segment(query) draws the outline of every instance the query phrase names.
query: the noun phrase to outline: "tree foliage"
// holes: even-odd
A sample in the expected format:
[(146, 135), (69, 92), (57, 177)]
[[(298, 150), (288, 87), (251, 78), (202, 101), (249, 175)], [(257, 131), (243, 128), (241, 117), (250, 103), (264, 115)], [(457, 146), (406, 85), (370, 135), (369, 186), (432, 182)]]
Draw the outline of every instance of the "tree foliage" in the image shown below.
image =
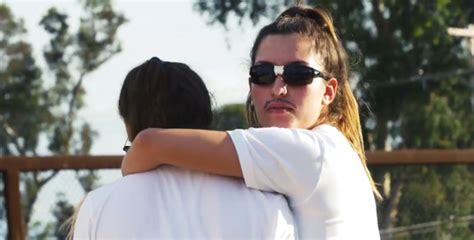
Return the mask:
[[(78, 29), (71, 31), (68, 21), (68, 15), (53, 7), (48, 10), (40, 21), (40, 26), (48, 33), (50, 40), (43, 50), (46, 67), (39, 67), (32, 52), (32, 45), (24, 40), (24, 36), (27, 32), (21, 19), (16, 19), (6, 4), (0, 4), (0, 82), (0, 155), (37, 156), (40, 137), (46, 138), (49, 151), (54, 154), (88, 154), (92, 146), (94, 138), (97, 134), (85, 120), (78, 118), (78, 112), (84, 105), (85, 92), (83, 83), (87, 75), (98, 68), (121, 50), (120, 42), (116, 38), (117, 31), (126, 20), (122, 14), (115, 12), (109, 0), (84, 0), (80, 2), (83, 10)], [(57, 170), (44, 173), (40, 172), (29, 172), (21, 175), (22, 185), (22, 204), (25, 223), (30, 225), (31, 210), (42, 187), (57, 174)], [(97, 177), (94, 173), (79, 176), (85, 189), (89, 189)]]
[(0, 69), (0, 155), (36, 155), (39, 134), (47, 129), (48, 125), (53, 121), (53, 116), (49, 110), (49, 102), (47, 94), (42, 85), (41, 72), (32, 55), (32, 46), (21, 38), (26, 31), (22, 21), (17, 21), (12, 14), (9, 8), (4, 5), (0, 5), (0, 48), (0, 56), (1, 60)]
[(245, 104), (228, 104), (222, 106), (214, 111), (215, 119), (213, 126), (213, 129), (220, 130), (244, 129), (249, 127), (246, 117)]

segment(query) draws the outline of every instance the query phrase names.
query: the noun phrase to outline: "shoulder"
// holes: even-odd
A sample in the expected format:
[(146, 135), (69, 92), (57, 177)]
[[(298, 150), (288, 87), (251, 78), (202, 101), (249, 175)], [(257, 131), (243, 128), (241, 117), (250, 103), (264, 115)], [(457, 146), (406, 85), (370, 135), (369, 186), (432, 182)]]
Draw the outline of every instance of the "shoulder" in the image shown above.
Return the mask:
[(277, 140), (285, 139), (289, 141), (303, 140), (307, 139), (311, 139), (315, 140), (319, 138), (325, 138), (344, 137), (344, 135), (336, 128), (330, 125), (325, 124), (316, 127), (312, 129), (290, 128), (269, 127), (261, 128), (238, 129), (234, 130), (226, 131), (232, 138), (236, 137), (242, 138), (242, 135), (244, 140), (250, 140), (253, 138), (266, 139), (279, 141)]
[(330, 138), (338, 138), (342, 137), (345, 138), (341, 131), (337, 128), (331, 125), (327, 124), (324, 124), (317, 126), (311, 130), (314, 134), (316, 134), (321, 137)]
[(114, 181), (114, 183), (108, 184), (98, 188), (88, 193), (83, 200), (78, 206), (76, 219), (74, 221), (74, 239), (90, 239), (91, 235), (95, 230), (97, 226), (97, 222), (101, 211), (106, 204), (107, 200), (112, 192), (116, 185)]
[(82, 205), (81, 204), (81, 209), (87, 207), (87, 208), (92, 210), (97, 209), (101, 205), (106, 202), (107, 199), (117, 186), (117, 181), (115, 181), (115, 182), (104, 185), (96, 189), (89, 192), (86, 196)]
[(323, 124), (318, 126), (311, 130), (319, 140), (321, 146), (326, 149), (329, 150), (329, 149), (346, 150), (352, 152), (353, 150), (348, 140), (341, 131), (337, 128), (333, 126), (327, 124)]
[[(229, 192), (236, 191), (247, 191), (243, 186), (243, 181), (235, 178), (221, 176), (189, 170), (167, 165), (151, 171), (129, 175), (119, 179), (112, 184), (96, 189), (90, 193), (91, 200), (99, 202), (127, 202), (125, 201), (139, 202), (146, 201), (146, 196), (160, 196), (160, 200), (169, 198), (178, 192), (184, 196), (200, 196), (202, 190), (217, 190)], [(142, 199), (136, 199), (136, 196), (142, 196)], [(200, 186), (199, 190), (196, 186)]]
[(105, 204), (109, 201), (111, 196), (119, 194), (119, 195), (123, 194), (123, 190), (128, 190), (135, 191), (140, 190), (141, 186), (146, 187), (146, 183), (151, 183), (155, 180), (157, 176), (169, 174), (170, 170), (166, 170), (160, 171), (162, 173), (157, 173), (157, 170), (147, 172), (134, 174), (120, 178), (111, 183), (102, 186), (87, 193), (86, 197), (81, 207), (81, 208), (85, 205), (91, 209), (96, 210)]
[(230, 131), (228, 133), (234, 143), (252, 143), (254, 147), (261, 147), (277, 145), (281, 147), (286, 147), (284, 146), (301, 148), (302, 147), (313, 146), (318, 143), (318, 134), (312, 130), (292, 128), (286, 128), (271, 127), (267, 128), (251, 128), (243, 130), (242, 129)]

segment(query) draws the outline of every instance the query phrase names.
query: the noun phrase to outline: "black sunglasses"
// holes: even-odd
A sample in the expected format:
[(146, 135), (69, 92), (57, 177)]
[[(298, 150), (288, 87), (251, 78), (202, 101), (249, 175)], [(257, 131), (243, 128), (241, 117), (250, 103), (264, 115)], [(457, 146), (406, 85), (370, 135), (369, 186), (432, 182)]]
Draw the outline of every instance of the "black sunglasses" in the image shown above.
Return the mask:
[(259, 85), (268, 85), (273, 84), (278, 74), (282, 75), (283, 81), (287, 84), (291, 86), (299, 86), (306, 85), (312, 83), (313, 79), (317, 77), (320, 77), (326, 80), (329, 79), (325, 75), (318, 70), (302, 64), (298, 64), (294, 63), (280, 66), (266, 63), (262, 64), (255, 65), (250, 68), (250, 82)]

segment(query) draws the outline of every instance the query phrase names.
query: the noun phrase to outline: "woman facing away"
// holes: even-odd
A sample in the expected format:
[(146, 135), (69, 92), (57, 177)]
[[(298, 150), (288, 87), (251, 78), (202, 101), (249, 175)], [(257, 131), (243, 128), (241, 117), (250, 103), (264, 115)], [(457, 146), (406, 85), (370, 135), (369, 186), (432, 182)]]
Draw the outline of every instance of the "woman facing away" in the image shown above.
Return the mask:
[(299, 237), (303, 239), (379, 239), (374, 193), (378, 194), (366, 165), (357, 103), (350, 87), (347, 54), (336, 34), (330, 14), (325, 9), (296, 6), (285, 10), (275, 21), (261, 29), (251, 49), (250, 90), (247, 102), (247, 112), (251, 123), (259, 127), (243, 130), (221, 131), (183, 129), (147, 129), (137, 135), (122, 164), (123, 173), (128, 174), (150, 170), (165, 164), (227, 176), (242, 177), (249, 188), (280, 193), (286, 196), (296, 222)]
[[(78, 212), (73, 231), (75, 239), (295, 239), (295, 232), (292, 214), (283, 195), (247, 188), (241, 179), (221, 176), (167, 166), (156, 170), (124, 177), (88, 193)], [(202, 79), (187, 65), (180, 63), (163, 61), (154, 57), (129, 71), (124, 81), (119, 98), (119, 112), (126, 126), (128, 138), (132, 141), (140, 131), (150, 127), (173, 128), (197, 128), (208, 129), (213, 118), (209, 93)]]

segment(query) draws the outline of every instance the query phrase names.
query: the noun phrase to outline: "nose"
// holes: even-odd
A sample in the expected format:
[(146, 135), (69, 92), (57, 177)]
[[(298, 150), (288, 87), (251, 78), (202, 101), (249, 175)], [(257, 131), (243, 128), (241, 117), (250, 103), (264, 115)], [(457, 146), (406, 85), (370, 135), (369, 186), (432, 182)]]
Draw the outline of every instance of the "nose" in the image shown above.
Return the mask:
[(272, 86), (272, 93), (273, 97), (279, 97), (286, 96), (288, 92), (287, 88), (287, 84), (283, 81), (283, 79), (281, 75), (277, 75), (275, 81)]

